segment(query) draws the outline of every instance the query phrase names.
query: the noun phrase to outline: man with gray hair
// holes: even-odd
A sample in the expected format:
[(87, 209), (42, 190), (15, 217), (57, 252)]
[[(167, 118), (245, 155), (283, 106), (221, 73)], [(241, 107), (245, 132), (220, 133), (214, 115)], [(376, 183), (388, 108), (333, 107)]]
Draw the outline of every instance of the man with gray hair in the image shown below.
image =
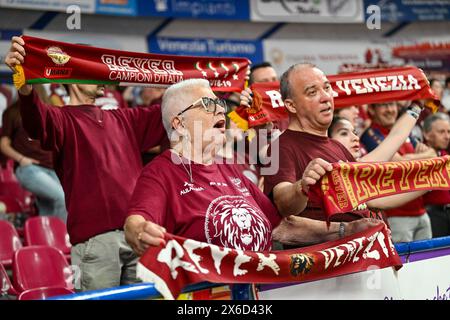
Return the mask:
[[(450, 235), (450, 191), (446, 190), (436, 190), (428, 193), (423, 196), (427, 211), (431, 221), (432, 237), (442, 237)], [(450, 119), (447, 114), (438, 112), (427, 117), (424, 122), (423, 127), (423, 134), (427, 144), (435, 150), (439, 156), (447, 155), (446, 150), (450, 142)]]
[[(334, 104), (331, 85), (324, 73), (314, 65), (305, 63), (292, 65), (282, 76), (280, 83), (280, 91), (289, 115), (289, 127), (279, 138), (279, 169), (276, 175), (265, 175), (265, 186), (264, 190), (273, 200), (280, 213), (284, 216), (295, 215), (320, 220), (325, 220), (325, 215), (322, 208), (322, 199), (317, 195), (309, 193), (309, 187), (319, 181), (324, 174), (332, 169), (331, 163), (342, 161), (356, 162), (354, 158), (343, 145), (327, 136), (327, 132), (333, 118)], [(344, 221), (360, 221), (368, 218), (383, 219), (378, 209), (392, 208), (398, 206), (423, 194), (423, 192), (410, 192), (399, 197), (393, 196), (368, 201), (366, 206), (361, 206), (347, 213), (331, 216), (332, 221), (341, 222), (340, 236), (344, 236), (346, 227)], [(282, 243), (286, 243), (294, 245), (304, 245), (309, 243), (300, 243), (296, 237), (298, 217), (288, 217), (287, 228), (274, 230), (274, 238)], [(371, 161), (385, 161), (390, 160), (396, 151), (393, 146), (390, 150), (379, 154)], [(415, 116), (408, 116), (409, 123), (415, 123)], [(376, 208), (373, 213), (369, 208)]]

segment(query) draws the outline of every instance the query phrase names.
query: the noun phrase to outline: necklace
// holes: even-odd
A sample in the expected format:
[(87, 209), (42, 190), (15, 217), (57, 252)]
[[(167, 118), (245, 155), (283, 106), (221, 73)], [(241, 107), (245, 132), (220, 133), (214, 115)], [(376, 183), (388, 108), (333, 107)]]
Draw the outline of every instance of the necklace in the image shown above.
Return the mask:
[(192, 176), (192, 168), (190, 159), (189, 161), (189, 171), (185, 165), (183, 160), (179, 154), (175, 152), (180, 160), (181, 163), (184, 169), (188, 175), (190, 180), (190, 183), (194, 183), (193, 177)]

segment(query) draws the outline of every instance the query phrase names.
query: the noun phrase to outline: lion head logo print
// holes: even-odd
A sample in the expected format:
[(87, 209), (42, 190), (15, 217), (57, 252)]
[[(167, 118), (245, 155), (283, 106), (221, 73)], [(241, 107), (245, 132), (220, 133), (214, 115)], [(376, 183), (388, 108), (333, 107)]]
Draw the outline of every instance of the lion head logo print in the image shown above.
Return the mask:
[(294, 277), (305, 275), (310, 272), (314, 264), (314, 259), (313, 255), (304, 253), (306, 254), (297, 254), (289, 255), (291, 261), (290, 264), (290, 271), (291, 275), (296, 276)]
[(266, 249), (270, 246), (271, 238), (271, 229), (270, 224), (261, 211), (250, 203), (242, 196), (222, 196), (213, 200), (207, 210), (205, 224), (205, 232), (208, 243), (211, 243), (225, 247), (243, 250), (261, 251)]

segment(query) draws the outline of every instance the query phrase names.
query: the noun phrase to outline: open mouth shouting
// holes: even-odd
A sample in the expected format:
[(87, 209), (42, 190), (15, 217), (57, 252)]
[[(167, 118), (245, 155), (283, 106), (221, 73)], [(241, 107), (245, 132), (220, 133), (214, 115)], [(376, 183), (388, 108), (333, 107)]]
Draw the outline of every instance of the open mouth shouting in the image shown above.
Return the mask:
[(214, 124), (213, 128), (219, 129), (221, 133), (225, 133), (225, 129), (226, 129), (225, 127), (226, 123), (224, 119), (220, 119)]

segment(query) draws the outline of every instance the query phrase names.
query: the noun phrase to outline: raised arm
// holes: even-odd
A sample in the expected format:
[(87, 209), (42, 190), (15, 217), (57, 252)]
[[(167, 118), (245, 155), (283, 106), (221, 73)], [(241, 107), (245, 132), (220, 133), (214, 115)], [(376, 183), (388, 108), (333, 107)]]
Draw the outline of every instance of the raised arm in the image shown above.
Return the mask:
[(158, 105), (154, 105), (149, 107), (145, 107), (129, 108), (121, 110), (128, 118), (134, 131), (141, 150), (143, 152), (160, 145), (168, 138), (162, 122), (161, 107)]
[[(24, 40), (20, 37), (14, 36), (11, 41), (11, 46), (5, 58), (5, 64), (15, 73), (15, 67), (24, 63), (26, 54), (24, 46), (25, 44)], [(32, 85), (24, 85), (19, 89), (19, 93), (23, 95), (30, 95), (32, 91)]]
[(417, 119), (420, 113), (421, 107), (413, 103), (410, 107), (409, 111), (406, 112), (398, 119), (388, 135), (386, 137), (375, 149), (366, 155), (359, 159), (359, 161), (364, 162), (369, 162), (388, 161), (392, 160), (394, 156), (396, 156), (395, 160), (400, 160), (396, 154), (398, 150), (408, 137), (411, 131), (414, 127), (417, 121)]
[[(31, 85), (24, 85), (19, 89), (20, 109), (23, 125), (30, 138), (40, 140), (43, 148), (59, 152), (64, 139), (63, 130), (63, 115), (60, 109), (47, 105), (41, 101), (37, 93), (33, 89)], [(5, 58), (5, 62), (15, 73), (15, 67), (25, 62), (26, 54), (24, 47), (25, 43), (21, 37), (13, 37), (11, 43), (11, 47)]]

